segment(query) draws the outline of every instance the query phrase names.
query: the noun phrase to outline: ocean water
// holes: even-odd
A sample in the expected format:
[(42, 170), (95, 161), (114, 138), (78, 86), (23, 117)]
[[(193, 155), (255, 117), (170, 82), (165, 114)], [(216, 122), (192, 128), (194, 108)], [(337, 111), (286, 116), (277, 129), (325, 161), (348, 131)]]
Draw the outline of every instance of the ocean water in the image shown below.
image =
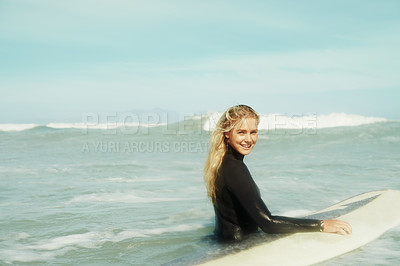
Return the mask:
[[(180, 123), (114, 124), (95, 123), (55, 124), (0, 124), (0, 265), (50, 265), (57, 264), (80, 265), (158, 265), (190, 264), (201, 258), (232, 252), (244, 247), (222, 247), (210, 238), (214, 225), (214, 214), (202, 180), (202, 168), (207, 154), (209, 134), (219, 114), (214, 113), (199, 117), (192, 117)], [(244, 159), (259, 187), (263, 198), (272, 213), (278, 215), (303, 216), (355, 195), (374, 190), (389, 189), (400, 189), (400, 122), (377, 118), (343, 114), (332, 114), (323, 116), (311, 115), (303, 116), (263, 115), (261, 122), (258, 143), (251, 154)], [(396, 227), (369, 244), (349, 253), (325, 262), (320, 265), (398, 265), (400, 261), (400, 227)]]

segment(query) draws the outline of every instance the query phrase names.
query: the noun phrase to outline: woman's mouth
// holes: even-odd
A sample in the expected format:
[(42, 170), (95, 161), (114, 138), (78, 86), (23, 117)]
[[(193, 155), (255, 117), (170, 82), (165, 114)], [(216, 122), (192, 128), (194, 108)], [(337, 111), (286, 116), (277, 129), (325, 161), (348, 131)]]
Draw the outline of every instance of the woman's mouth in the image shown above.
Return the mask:
[(240, 144), (241, 147), (245, 149), (250, 149), (252, 145), (253, 144)]

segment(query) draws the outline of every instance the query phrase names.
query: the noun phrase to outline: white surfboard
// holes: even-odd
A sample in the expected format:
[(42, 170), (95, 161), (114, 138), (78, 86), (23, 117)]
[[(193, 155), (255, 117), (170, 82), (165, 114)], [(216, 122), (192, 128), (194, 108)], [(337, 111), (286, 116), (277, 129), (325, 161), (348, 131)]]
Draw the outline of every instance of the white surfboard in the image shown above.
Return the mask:
[(202, 265), (295, 265), (308, 265), (324, 261), (351, 251), (360, 247), (377, 238), (386, 231), (400, 224), (400, 191), (392, 190), (383, 190), (370, 192), (348, 199), (333, 206), (315, 213), (309, 218), (329, 219), (333, 218), (343, 220), (350, 223), (353, 229), (353, 234), (348, 236), (325, 233), (298, 233), (286, 236), (267, 243), (263, 243), (245, 250), (203, 263)]

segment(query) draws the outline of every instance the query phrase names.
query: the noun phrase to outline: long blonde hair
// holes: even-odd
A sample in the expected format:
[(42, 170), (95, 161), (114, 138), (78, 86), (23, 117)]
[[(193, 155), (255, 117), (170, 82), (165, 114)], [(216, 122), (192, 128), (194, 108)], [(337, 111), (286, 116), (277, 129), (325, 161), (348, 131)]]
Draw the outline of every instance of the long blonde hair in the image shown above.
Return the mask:
[(209, 198), (214, 202), (216, 194), (216, 189), (215, 185), (218, 175), (218, 171), (221, 165), (226, 152), (226, 140), (225, 133), (229, 132), (239, 123), (246, 118), (255, 118), (258, 125), (259, 121), (259, 116), (255, 110), (250, 107), (246, 105), (237, 105), (232, 107), (231, 107), (223, 113), (210, 137), (209, 151), (208, 156), (205, 163), (204, 170), (204, 181), (206, 185)]

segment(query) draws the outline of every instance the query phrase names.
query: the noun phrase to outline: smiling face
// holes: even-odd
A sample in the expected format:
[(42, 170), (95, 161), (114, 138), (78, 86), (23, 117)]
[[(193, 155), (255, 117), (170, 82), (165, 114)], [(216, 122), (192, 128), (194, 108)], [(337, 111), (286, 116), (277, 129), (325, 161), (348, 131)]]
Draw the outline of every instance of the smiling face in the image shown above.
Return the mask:
[(238, 152), (243, 155), (249, 155), (253, 148), (256, 143), (258, 135), (258, 126), (257, 122), (255, 118), (245, 118), (235, 126), (232, 130), (225, 134), (225, 138), (226, 137), (229, 144)]

